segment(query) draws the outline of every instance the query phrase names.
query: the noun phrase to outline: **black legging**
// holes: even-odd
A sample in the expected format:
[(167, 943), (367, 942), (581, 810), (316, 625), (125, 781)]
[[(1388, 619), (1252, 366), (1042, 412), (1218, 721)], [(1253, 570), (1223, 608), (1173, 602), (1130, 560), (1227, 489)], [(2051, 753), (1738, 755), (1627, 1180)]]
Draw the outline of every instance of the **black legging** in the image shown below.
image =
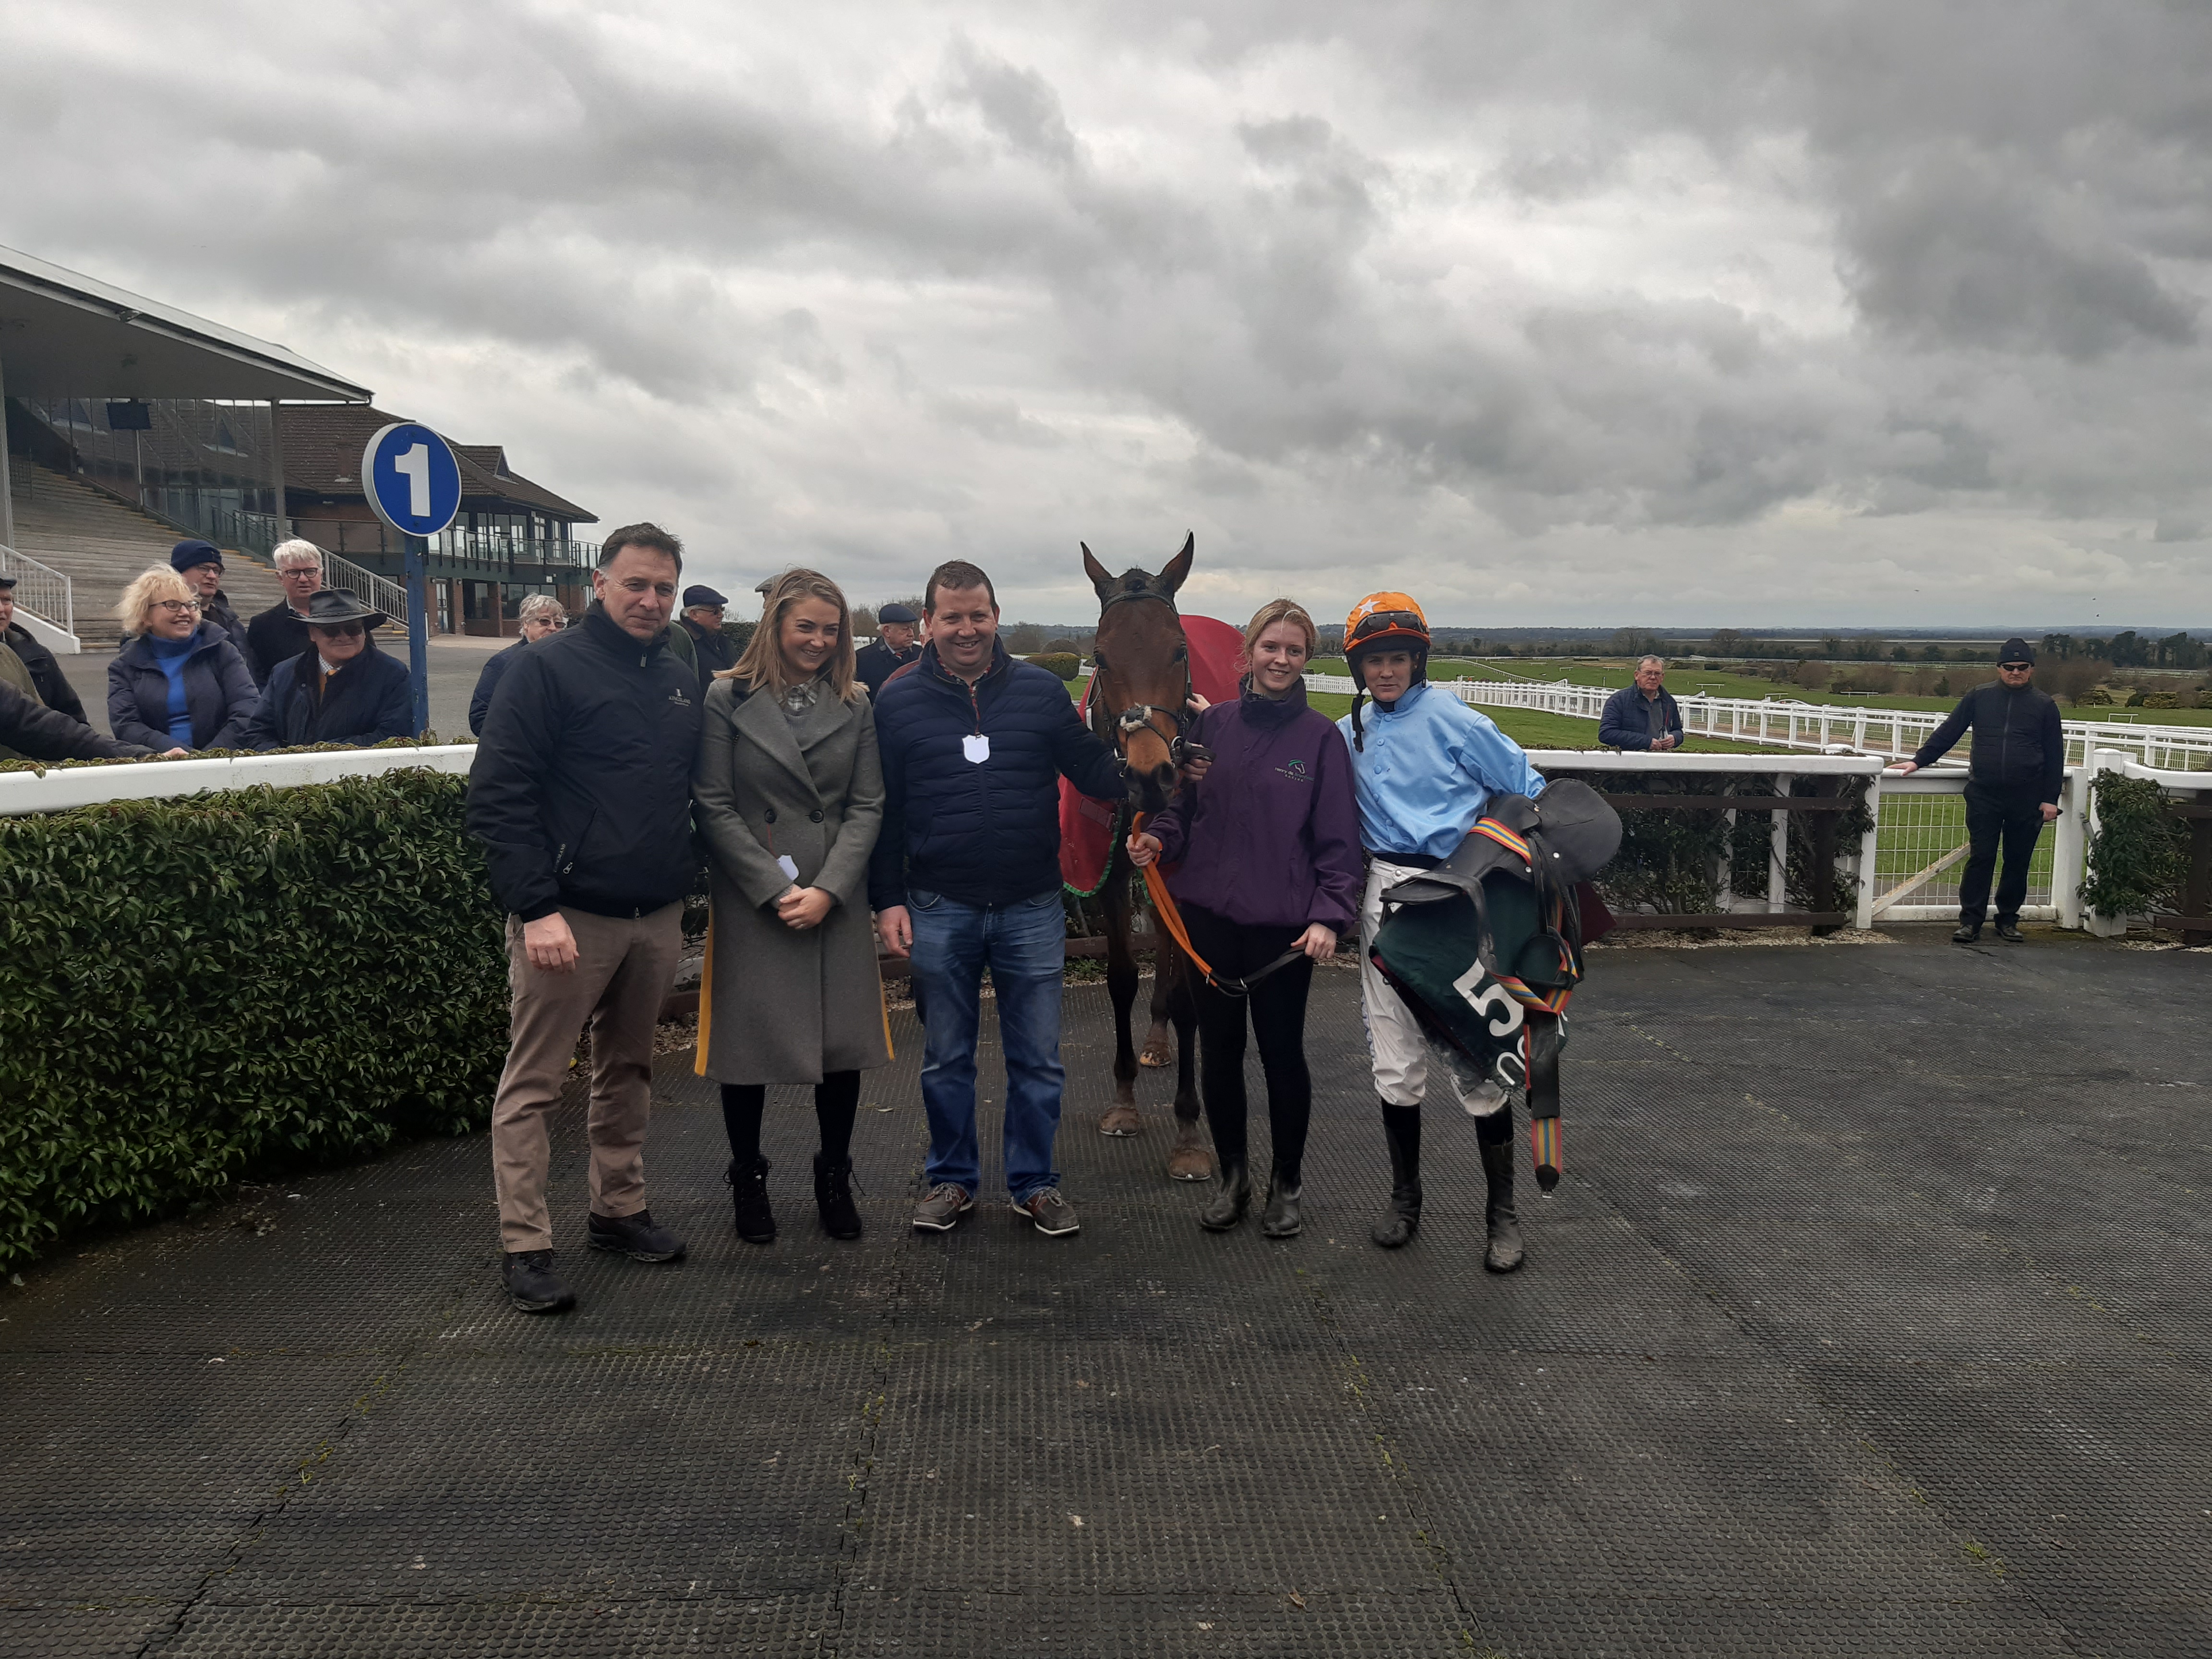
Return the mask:
[[(827, 1073), (813, 1088), (822, 1156), (828, 1164), (848, 1162), (851, 1135), (856, 1119), (860, 1073), (856, 1070)], [(760, 1156), (760, 1137), (766, 1092), (764, 1085), (720, 1085), (720, 1095), (727, 1136), (733, 1158), (740, 1165), (749, 1165)]]
[[(1224, 1164), (1248, 1161), (1244, 1066), (1248, 1012), (1267, 1084), (1274, 1172), (1287, 1187), (1299, 1185), (1311, 1109), (1311, 1080), (1303, 1047), (1305, 1011), (1312, 973), (1312, 961), (1303, 958), (1260, 980), (1243, 998), (1228, 995), (1196, 975), (1202, 1097), (1218, 1154)], [(1185, 904), (1182, 910), (1193, 945), (1218, 975), (1240, 978), (1273, 962), (1304, 931), (1303, 927), (1239, 926), (1198, 906)]]

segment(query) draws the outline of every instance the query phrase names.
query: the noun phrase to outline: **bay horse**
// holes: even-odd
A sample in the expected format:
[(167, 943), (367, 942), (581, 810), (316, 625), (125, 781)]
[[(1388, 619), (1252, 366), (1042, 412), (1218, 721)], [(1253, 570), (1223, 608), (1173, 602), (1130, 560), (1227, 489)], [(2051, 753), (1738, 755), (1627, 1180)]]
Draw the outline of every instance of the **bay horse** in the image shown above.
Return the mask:
[[(1115, 1017), (1115, 1103), (1100, 1121), (1101, 1132), (1110, 1136), (1134, 1135), (1142, 1125), (1133, 1090), (1139, 1060), (1133, 1042), (1132, 1013), (1139, 979), (1133, 940), (1135, 904), (1125, 837), (1134, 815), (1161, 811), (1178, 786), (1192, 687), (1188, 646), (1174, 597), (1193, 567), (1195, 536), (1188, 535), (1181, 553), (1157, 574), (1134, 568), (1111, 576), (1082, 543), (1085, 569), (1102, 605), (1086, 708), (1090, 730), (1119, 752), (1127, 766), (1127, 795), (1115, 823), (1103, 891), (1107, 927), (1109, 989)], [(1214, 1158), (1199, 1126), (1200, 1103), (1194, 1081), (1196, 1007), (1192, 969), (1165, 929), (1155, 928), (1156, 974), (1145, 1063), (1164, 1065), (1167, 1024), (1175, 1029), (1176, 1133), (1166, 1168), (1171, 1179), (1203, 1182), (1214, 1175)]]

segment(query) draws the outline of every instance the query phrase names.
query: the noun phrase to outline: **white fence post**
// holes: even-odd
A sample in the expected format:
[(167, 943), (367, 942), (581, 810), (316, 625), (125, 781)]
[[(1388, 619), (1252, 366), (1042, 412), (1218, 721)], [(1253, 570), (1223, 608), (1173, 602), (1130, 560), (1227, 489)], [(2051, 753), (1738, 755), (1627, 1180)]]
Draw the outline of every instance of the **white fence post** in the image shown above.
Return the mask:
[[(1787, 909), (1786, 868), (1789, 848), (1790, 814), (1784, 810), (1773, 812), (1773, 824), (1771, 836), (1768, 901), (1770, 913), (1780, 913)], [(1794, 777), (1787, 774), (1775, 776), (1775, 794), (1787, 797)]]
[(1879, 862), (1878, 851), (1883, 772), (1876, 771), (1868, 781), (1865, 796), (1869, 822), (1860, 843), (1855, 927), (1863, 931), (1873, 928)]
[(2060, 927), (2078, 930), (2083, 926), (2080, 888), (2084, 878), (2087, 830), (2087, 805), (2091, 773), (2086, 767), (2066, 770), (2061, 793), (2059, 816), (2055, 823), (2051, 874), (2052, 898)]

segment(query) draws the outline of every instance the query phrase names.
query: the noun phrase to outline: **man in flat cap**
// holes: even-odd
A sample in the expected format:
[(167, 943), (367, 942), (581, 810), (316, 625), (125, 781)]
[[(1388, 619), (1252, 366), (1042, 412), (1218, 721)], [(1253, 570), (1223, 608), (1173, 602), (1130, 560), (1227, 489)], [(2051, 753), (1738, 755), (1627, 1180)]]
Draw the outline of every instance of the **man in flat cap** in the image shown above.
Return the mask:
[(258, 687), (265, 678), (269, 667), (258, 663), (250, 644), (246, 624), (240, 619), (221, 587), (224, 562), (221, 550), (207, 541), (195, 538), (177, 542), (169, 558), (172, 567), (181, 575), (200, 603), (202, 618), (220, 627), (240, 653)]
[(695, 648), (696, 669), (702, 686), (714, 674), (734, 667), (738, 653), (729, 639), (722, 631), (726, 597), (706, 585), (694, 585), (684, 590), (680, 626), (690, 635)]
[(2066, 754), (2063, 725), (2055, 699), (2032, 686), (2034, 652), (2023, 637), (2008, 638), (1998, 653), (1998, 680), (1972, 688), (1911, 760), (1890, 769), (1901, 776), (1935, 763), (1971, 728), (1970, 771), (1965, 795), (1970, 853), (1960, 883), (1960, 922), (1953, 941), (1966, 945), (1978, 942), (1988, 908), (1991, 879), (2002, 843), (2004, 871), (1996, 888), (1995, 918), (1997, 938), (2010, 943), (2022, 942), (2017, 916), (2026, 896), (2030, 866), (2042, 826), (2057, 817)]
[(872, 699), (878, 695), (885, 681), (901, 667), (920, 657), (920, 647), (916, 641), (919, 619), (912, 609), (903, 605), (892, 602), (878, 608), (878, 637), (855, 656), (855, 675), (864, 682)]

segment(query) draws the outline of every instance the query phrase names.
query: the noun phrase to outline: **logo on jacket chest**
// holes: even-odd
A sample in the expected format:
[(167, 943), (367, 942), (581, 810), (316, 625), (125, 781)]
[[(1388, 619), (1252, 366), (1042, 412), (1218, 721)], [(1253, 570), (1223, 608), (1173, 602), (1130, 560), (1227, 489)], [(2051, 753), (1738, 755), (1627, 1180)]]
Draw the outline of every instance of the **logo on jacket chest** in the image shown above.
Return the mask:
[(1307, 763), (1301, 759), (1294, 759), (1275, 768), (1279, 775), (1297, 781), (1309, 781), (1310, 775)]
[(689, 708), (692, 704), (681, 686), (672, 689), (667, 701), (672, 704), (680, 708)]

